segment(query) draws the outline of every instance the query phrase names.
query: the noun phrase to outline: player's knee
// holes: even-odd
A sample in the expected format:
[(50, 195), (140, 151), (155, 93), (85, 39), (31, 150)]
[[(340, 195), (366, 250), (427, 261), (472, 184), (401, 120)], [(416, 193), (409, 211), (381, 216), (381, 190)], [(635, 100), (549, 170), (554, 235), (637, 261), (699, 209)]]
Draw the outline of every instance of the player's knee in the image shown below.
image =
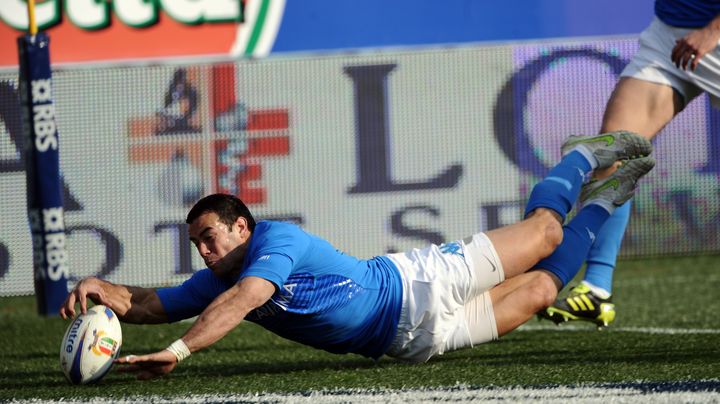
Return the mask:
[(535, 217), (538, 222), (538, 233), (541, 238), (541, 248), (540, 255), (543, 257), (549, 256), (559, 245), (562, 241), (563, 235), (563, 231), (561, 223), (557, 219), (550, 210), (544, 209), (538, 211), (535, 216)]
[(557, 297), (558, 289), (550, 275), (541, 271), (536, 271), (536, 278), (532, 284), (532, 286), (529, 297), (536, 309), (541, 310), (553, 304)]

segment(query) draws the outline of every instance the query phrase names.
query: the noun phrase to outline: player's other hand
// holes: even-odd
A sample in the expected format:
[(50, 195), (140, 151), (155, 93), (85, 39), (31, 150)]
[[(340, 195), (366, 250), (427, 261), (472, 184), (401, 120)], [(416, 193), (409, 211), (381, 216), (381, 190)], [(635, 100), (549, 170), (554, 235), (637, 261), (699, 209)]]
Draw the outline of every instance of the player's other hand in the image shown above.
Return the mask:
[(693, 70), (694, 71), (699, 63), (701, 58), (716, 47), (720, 38), (720, 30), (715, 29), (712, 24), (702, 29), (692, 31), (683, 37), (677, 40), (671, 54), (671, 59), (678, 68)]
[(77, 283), (64, 302), (59, 311), (60, 316), (64, 319), (72, 318), (76, 315), (75, 308), (76, 303), (79, 303), (80, 307), (80, 312), (84, 315), (87, 311), (87, 299), (89, 298), (94, 302), (98, 304), (108, 304), (104, 290), (99, 279), (92, 277), (84, 279)]
[(162, 376), (171, 372), (177, 366), (177, 359), (174, 354), (167, 350), (163, 350), (158, 352), (141, 356), (129, 355), (117, 359), (113, 362), (120, 365), (117, 369), (118, 372), (124, 372), (135, 373), (138, 380), (146, 380)]

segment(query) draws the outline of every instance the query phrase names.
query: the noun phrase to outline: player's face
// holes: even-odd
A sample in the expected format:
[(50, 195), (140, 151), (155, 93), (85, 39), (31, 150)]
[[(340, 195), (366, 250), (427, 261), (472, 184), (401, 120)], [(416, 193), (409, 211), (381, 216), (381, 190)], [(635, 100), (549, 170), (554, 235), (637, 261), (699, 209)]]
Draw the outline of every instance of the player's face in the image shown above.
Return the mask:
[(213, 212), (208, 212), (201, 215), (189, 225), (189, 234), (190, 238), (208, 267), (218, 276), (230, 276), (235, 270), (239, 272), (247, 240), (251, 237), (245, 218), (240, 218), (231, 226), (221, 222), (219, 216)]

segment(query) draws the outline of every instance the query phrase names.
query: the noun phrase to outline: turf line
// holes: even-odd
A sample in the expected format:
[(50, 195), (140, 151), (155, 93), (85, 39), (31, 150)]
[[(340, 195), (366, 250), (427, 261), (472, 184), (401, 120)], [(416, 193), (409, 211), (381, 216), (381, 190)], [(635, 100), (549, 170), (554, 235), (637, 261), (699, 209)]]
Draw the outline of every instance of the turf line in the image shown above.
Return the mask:
[[(99, 398), (87, 399), (63, 398), (62, 403), (84, 403), (91, 402), (100, 404), (111, 403), (125, 404), (142, 402), (163, 403), (303, 403), (313, 404), (334, 403), (382, 403), (393, 402), (422, 403), (453, 402), (542, 403), (565, 403), (574, 401), (603, 404), (610, 402), (635, 403), (676, 403), (681, 402), (704, 403), (716, 403), (720, 398), (720, 381), (716, 380), (695, 381), (649, 382), (610, 383), (574, 385), (554, 385), (530, 387), (480, 387), (461, 384), (448, 387), (409, 389), (337, 389), (288, 393), (211, 394), (170, 397), (166, 396), (141, 396), (117, 398)], [(36, 403), (47, 403), (51, 401), (43, 400), (30, 400), (23, 402)]]
[[(669, 328), (653, 327), (610, 327), (602, 331), (615, 332), (640, 333), (646, 334), (665, 335), (711, 334), (720, 334), (720, 329)], [(596, 332), (596, 327), (589, 323), (583, 325), (567, 324), (553, 325), (555, 324), (546, 323), (541, 325), (526, 324), (518, 328), (517, 331), (591, 331)]]

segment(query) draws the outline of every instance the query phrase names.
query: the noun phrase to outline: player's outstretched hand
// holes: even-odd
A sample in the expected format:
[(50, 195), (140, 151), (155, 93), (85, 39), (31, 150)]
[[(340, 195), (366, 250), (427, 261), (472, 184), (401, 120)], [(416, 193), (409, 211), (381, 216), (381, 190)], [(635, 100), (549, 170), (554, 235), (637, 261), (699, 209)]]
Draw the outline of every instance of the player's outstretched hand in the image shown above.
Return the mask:
[(80, 310), (83, 315), (87, 312), (87, 299), (88, 297), (97, 304), (107, 304), (105, 293), (101, 285), (101, 281), (99, 279), (92, 277), (84, 279), (77, 283), (64, 302), (59, 311), (60, 316), (64, 319), (75, 317), (75, 304), (79, 302), (80, 306)]
[(177, 359), (174, 354), (167, 350), (163, 350), (158, 352), (141, 356), (129, 355), (125, 356), (114, 361), (119, 366), (116, 371), (123, 372), (135, 373), (138, 380), (145, 380), (162, 376), (171, 372), (177, 366)]

